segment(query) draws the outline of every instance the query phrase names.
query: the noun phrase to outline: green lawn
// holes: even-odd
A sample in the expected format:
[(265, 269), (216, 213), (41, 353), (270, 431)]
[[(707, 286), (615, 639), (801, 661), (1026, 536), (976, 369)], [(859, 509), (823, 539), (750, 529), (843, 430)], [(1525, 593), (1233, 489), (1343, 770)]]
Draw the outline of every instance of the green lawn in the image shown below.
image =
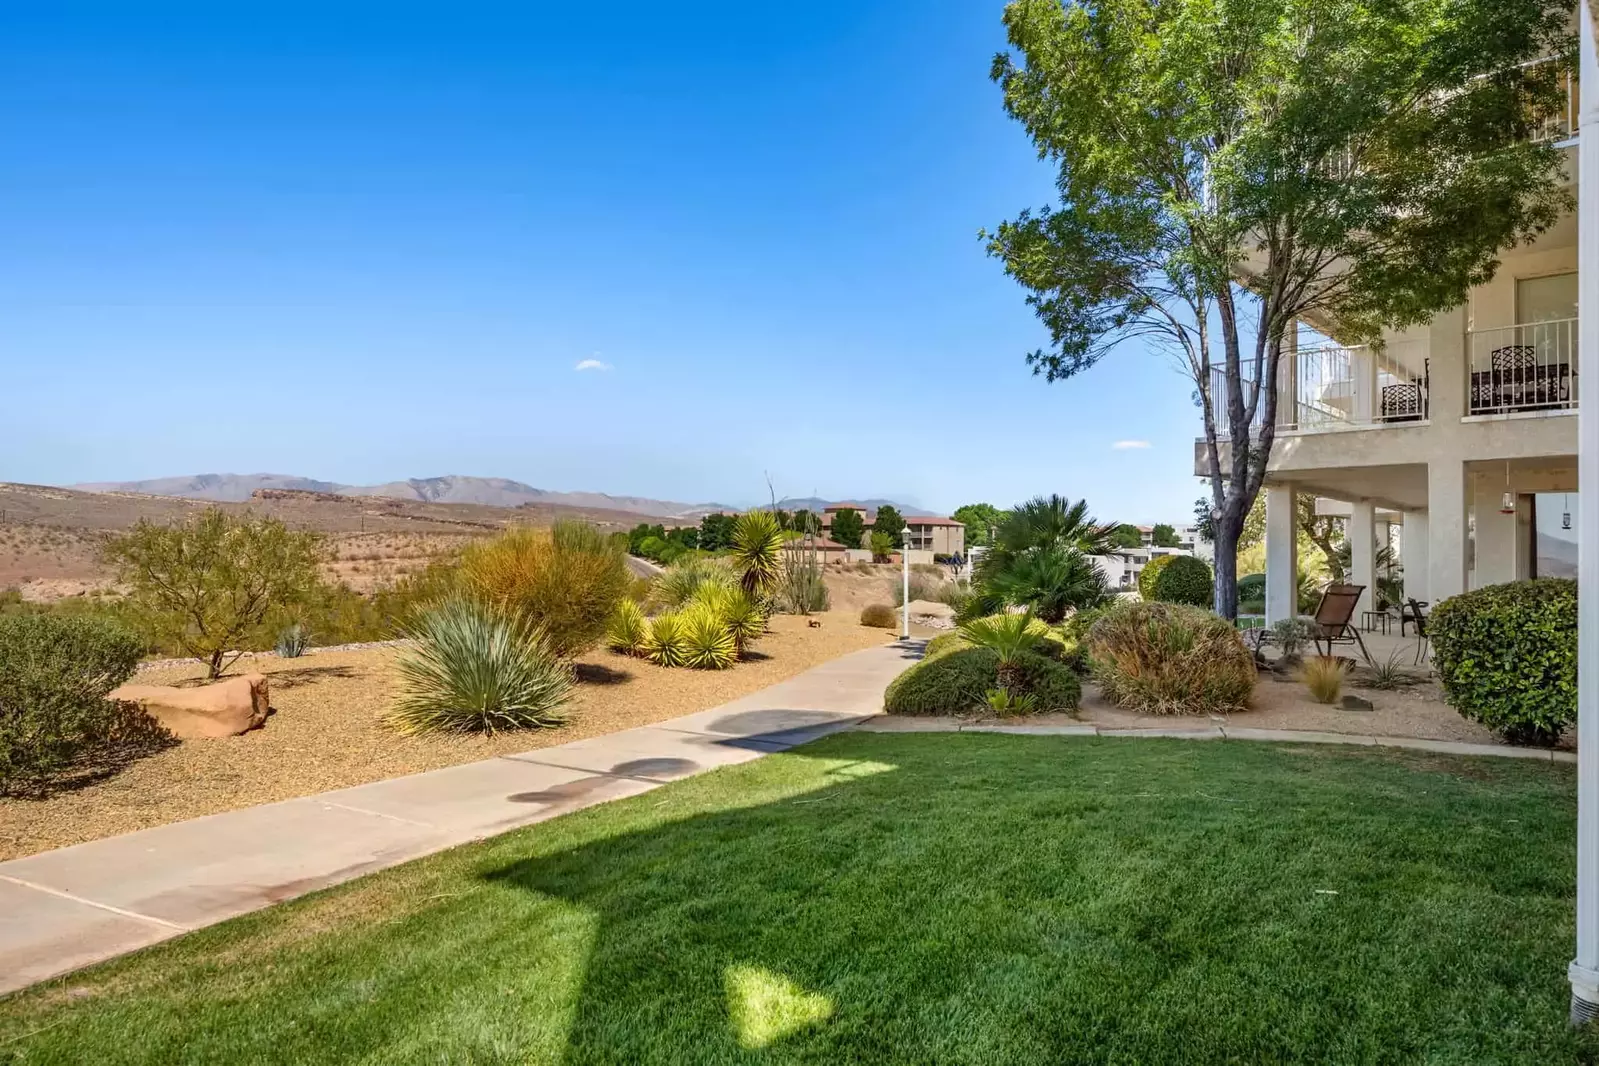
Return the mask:
[(849, 734), (431, 858), (189, 936), (0, 1002), (0, 1061), (39, 1062), (1028, 1063), (1569, 1063), (1595, 1058), (1564, 1026), (1572, 930), (1574, 776), (1569, 766), (1326, 747), (1213, 742), (993, 736)]

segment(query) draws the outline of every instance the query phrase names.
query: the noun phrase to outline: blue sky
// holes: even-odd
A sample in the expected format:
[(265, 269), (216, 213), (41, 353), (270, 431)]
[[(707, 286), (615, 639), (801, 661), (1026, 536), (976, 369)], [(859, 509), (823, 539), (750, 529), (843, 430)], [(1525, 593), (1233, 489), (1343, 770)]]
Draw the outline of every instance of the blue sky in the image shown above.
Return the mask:
[(52, 484), (202, 472), (284, 472), (355, 483), (449, 473), (506, 476), (544, 487), (741, 503), (764, 498), (767, 472), (782, 495), (890, 495), (940, 510), (982, 498), (1002, 506), (1042, 491), (1088, 497), (1098, 515), (1133, 521), (1184, 519), (1199, 491), (1190, 463), (1198, 421), (1186, 380), (1158, 356), (1129, 348), (1075, 381), (1046, 386), (1022, 362), (1045, 334), (975, 234), (1050, 195), (1050, 174), (1003, 112), (987, 66), (1004, 39), (998, 1), (819, 2), (803, 5), (618, 3), (598, 5), (9, 5), (0, 18), (0, 331), (6, 418), (0, 426), (0, 479)]

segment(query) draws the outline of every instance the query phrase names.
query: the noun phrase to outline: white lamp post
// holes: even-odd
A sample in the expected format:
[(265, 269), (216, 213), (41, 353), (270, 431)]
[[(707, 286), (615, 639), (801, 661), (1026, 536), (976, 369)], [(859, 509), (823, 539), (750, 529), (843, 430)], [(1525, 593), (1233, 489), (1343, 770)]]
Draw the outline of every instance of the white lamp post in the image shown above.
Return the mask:
[(1579, 262), (1579, 421), (1578, 466), (1579, 491), (1578, 740), (1578, 829), (1576, 905), (1576, 954), (1567, 971), (1572, 990), (1571, 1019), (1577, 1025), (1599, 1020), (1599, 56), (1596, 47), (1593, 0), (1583, 0), (1580, 13), (1581, 61), (1580, 66), (1578, 232)]
[(909, 574), (909, 528), (908, 523), (902, 530), (902, 628), (901, 639), (908, 641), (910, 637), (909, 620), (909, 593), (910, 589)]

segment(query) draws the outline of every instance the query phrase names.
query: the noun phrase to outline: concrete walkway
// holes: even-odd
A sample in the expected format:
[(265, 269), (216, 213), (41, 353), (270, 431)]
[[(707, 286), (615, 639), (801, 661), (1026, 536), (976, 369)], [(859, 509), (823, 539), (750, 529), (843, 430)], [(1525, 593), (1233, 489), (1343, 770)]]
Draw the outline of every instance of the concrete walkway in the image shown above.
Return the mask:
[(880, 713), (885, 684), (920, 657), (921, 642), (858, 651), (720, 707), (660, 723), (529, 752), (177, 823), (0, 863), (0, 992), (9, 991), (256, 909), (440, 850), (657, 787), (668, 781), (793, 747)]

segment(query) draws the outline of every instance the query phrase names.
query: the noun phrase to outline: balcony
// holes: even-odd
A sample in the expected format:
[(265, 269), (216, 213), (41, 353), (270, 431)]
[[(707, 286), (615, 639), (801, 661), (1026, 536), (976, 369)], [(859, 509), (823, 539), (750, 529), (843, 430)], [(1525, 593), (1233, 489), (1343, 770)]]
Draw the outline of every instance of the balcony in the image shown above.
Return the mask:
[(1313, 432), (1407, 424), (1427, 420), (1430, 412), (1430, 370), (1424, 344), (1403, 341), (1378, 348), (1367, 346), (1326, 346), (1286, 354), (1281, 369), (1283, 389), (1279, 403), (1279, 428), (1287, 431)]
[(1577, 401), (1577, 318), (1568, 318), (1468, 332), (1467, 339), (1468, 378), (1467, 389), (1467, 414), (1473, 416), (1576, 409)]

